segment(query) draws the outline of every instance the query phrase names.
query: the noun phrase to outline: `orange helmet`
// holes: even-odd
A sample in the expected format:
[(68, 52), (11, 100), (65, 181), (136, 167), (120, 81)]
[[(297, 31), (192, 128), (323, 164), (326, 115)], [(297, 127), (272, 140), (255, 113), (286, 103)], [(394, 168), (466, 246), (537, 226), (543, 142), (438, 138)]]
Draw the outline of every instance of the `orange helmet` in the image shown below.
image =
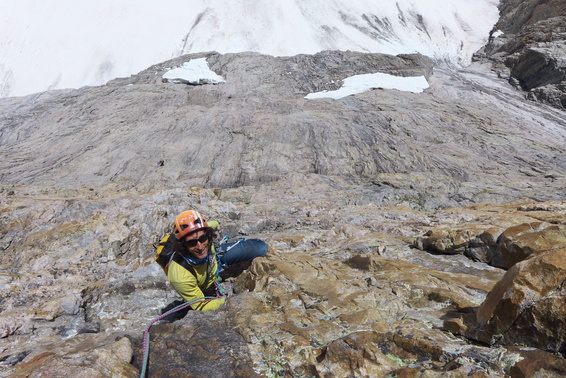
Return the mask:
[(192, 210), (187, 210), (189, 211), (184, 211), (177, 216), (175, 220), (175, 235), (177, 240), (181, 240), (187, 235), (192, 232), (207, 228), (209, 227), (206, 221), (199, 212)]

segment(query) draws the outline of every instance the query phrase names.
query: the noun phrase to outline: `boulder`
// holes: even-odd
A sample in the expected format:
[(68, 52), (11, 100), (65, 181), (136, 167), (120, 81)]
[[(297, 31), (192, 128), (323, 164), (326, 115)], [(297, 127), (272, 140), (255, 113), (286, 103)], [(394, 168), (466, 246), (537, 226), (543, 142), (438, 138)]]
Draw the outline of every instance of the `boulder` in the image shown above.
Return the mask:
[[(523, 223), (506, 228), (490, 226), (485, 224), (479, 223), (466, 224), (465, 228), (455, 229), (453, 227), (439, 226), (428, 231), (413, 242), (414, 247), (433, 253), (450, 255), (455, 254), (462, 254), (473, 260), (487, 263), (493, 266), (508, 269), (516, 263), (522, 261), (533, 254), (566, 247), (566, 225), (538, 221), (536, 222)], [(563, 217), (556, 217), (551, 221), (558, 222), (564, 222)], [(547, 219), (542, 213), (540, 219)], [(530, 210), (526, 206), (523, 210)], [(515, 219), (521, 220), (520, 216)]]
[(511, 70), (511, 75), (518, 79), (523, 89), (528, 91), (534, 88), (544, 86), (550, 84), (558, 84), (565, 80), (566, 72), (566, 49), (562, 47), (562, 43), (556, 42), (544, 44), (544, 47), (530, 47), (517, 56), (510, 58), (507, 63)]
[(99, 378), (110, 377), (132, 378), (139, 376), (139, 372), (131, 363), (133, 355), (133, 350), (130, 340), (126, 337), (121, 337), (114, 342), (109, 342), (108, 337), (88, 336), (70, 340), (65, 343), (59, 343), (51, 346), (51, 351), (46, 351), (8, 371), (10, 377), (44, 376), (55, 377)]
[(566, 360), (563, 358), (553, 353), (546, 352), (539, 349), (518, 347), (508, 347), (509, 350), (517, 353), (518, 359), (515, 364), (508, 369), (508, 372), (511, 377), (561, 377), (566, 376)]
[(191, 376), (224, 377), (230, 376), (245, 377), (260, 377), (252, 368), (251, 358), (246, 341), (236, 328), (227, 326), (231, 321), (230, 317), (236, 314), (224, 310), (212, 313), (191, 311), (181, 320), (171, 323), (163, 322), (154, 326), (150, 330), (150, 340), (146, 347), (142, 344), (138, 334), (135, 341), (136, 353), (133, 365), (142, 371), (144, 358), (147, 354), (146, 374), (150, 377)]
[(566, 225), (556, 224), (551, 224), (544, 222), (535, 222), (518, 225), (507, 229), (501, 234), (498, 243), (499, 247), (493, 259), (492, 264), (505, 269), (509, 269), (515, 264), (526, 259), (533, 254), (538, 253), (542, 253), (551, 250), (566, 248)]
[(467, 314), (461, 315), (460, 322), (466, 326), (458, 326), (453, 319), (444, 324), (452, 331), (492, 345), (519, 345), (537, 348), (556, 353), (566, 353), (564, 320), (566, 316), (566, 247), (535, 255), (512, 266), (488, 294), (485, 300), (473, 315)]
[(418, 237), (413, 244), (417, 248), (433, 253), (448, 254), (462, 254), (476, 261), (491, 263), (494, 255), (496, 255), (498, 247), (497, 240), (501, 232), (500, 228), (472, 225), (464, 229), (438, 228), (427, 231), (422, 237)]

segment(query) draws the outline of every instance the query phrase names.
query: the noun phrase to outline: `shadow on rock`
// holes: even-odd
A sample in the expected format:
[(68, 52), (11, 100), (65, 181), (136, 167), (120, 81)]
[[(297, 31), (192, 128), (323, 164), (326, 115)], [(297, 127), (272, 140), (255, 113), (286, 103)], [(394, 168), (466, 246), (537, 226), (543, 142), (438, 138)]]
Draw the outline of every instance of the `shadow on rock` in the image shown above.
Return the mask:
[[(253, 370), (247, 344), (243, 336), (232, 327), (227, 326), (229, 313), (225, 310), (204, 312), (192, 311), (181, 320), (173, 323), (155, 325), (151, 330), (150, 351), (147, 372), (149, 377), (192, 376), (221, 377), (252, 377), (259, 376)], [(135, 367), (141, 370), (144, 352), (141, 338), (137, 338), (134, 342), (135, 353), (133, 363)]]

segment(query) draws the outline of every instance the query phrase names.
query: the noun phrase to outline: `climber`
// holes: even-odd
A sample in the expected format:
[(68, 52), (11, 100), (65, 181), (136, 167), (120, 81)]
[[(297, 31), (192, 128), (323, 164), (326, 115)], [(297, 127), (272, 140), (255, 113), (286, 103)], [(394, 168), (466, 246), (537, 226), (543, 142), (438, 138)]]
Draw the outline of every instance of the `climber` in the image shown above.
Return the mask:
[[(213, 243), (216, 236), (216, 230), (219, 225), (217, 221), (207, 222), (199, 212), (192, 210), (188, 210), (177, 215), (174, 225), (174, 232), (175, 238), (173, 246), (177, 258), (172, 258), (167, 267), (168, 280), (176, 291), (187, 302), (206, 296), (216, 296), (217, 277), (221, 268), (245, 261), (250, 261), (257, 257), (265, 256), (269, 248), (264, 241), (257, 239), (249, 239), (220, 244), (217, 251)], [(220, 307), (225, 301), (225, 297), (221, 296), (219, 298), (204, 302), (191, 305), (193, 310), (214, 310)]]

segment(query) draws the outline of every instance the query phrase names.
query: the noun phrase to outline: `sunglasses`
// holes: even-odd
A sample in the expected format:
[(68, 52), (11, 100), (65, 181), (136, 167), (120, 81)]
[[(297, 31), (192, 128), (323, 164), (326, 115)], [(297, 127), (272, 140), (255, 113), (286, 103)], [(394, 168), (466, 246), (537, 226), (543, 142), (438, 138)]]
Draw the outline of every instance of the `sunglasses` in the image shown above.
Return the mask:
[(185, 240), (184, 243), (187, 247), (193, 247), (197, 246), (197, 243), (201, 243), (202, 244), (209, 240), (209, 236), (206, 234), (204, 234), (199, 237), (200, 238)]

